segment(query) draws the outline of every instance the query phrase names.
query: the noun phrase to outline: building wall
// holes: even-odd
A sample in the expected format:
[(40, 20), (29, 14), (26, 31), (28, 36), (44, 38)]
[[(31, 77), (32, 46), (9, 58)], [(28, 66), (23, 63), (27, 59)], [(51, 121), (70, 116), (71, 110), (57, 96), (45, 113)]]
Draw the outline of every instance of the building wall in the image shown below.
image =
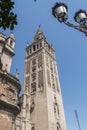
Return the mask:
[(3, 130), (12, 130), (12, 122), (11, 117), (7, 114), (0, 113), (0, 129)]

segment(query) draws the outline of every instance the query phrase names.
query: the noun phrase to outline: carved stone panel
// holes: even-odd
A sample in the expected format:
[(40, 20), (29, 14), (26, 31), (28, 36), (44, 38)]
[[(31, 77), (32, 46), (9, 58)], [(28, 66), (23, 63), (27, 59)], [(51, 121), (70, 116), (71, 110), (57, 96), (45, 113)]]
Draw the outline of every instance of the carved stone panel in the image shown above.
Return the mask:
[(36, 92), (36, 82), (33, 82), (31, 85), (31, 92)]
[(16, 100), (17, 98), (17, 92), (12, 85), (13, 84), (7, 83), (6, 84), (2, 84), (0, 87), (2, 92), (2, 96), (3, 95), (5, 100), (9, 101), (13, 101), (12, 102)]

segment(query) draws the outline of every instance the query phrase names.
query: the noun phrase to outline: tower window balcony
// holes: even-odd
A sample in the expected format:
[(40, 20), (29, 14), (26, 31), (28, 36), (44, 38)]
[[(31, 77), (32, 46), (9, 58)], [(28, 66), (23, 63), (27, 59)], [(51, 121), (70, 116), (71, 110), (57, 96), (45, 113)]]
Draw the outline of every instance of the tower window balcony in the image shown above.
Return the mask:
[(32, 72), (35, 72), (36, 70), (36, 66), (33, 66), (32, 68)]
[(32, 82), (36, 80), (36, 73), (33, 73), (32, 76)]
[(35, 82), (31, 84), (31, 92), (36, 92), (36, 83)]

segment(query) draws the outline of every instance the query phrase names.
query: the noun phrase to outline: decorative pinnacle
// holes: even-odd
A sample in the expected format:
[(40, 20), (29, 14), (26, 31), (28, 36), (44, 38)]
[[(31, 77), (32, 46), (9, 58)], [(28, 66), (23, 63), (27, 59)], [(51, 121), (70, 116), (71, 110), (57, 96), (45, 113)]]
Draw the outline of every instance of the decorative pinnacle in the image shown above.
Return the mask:
[(41, 24), (40, 23), (39, 28), (41, 28)]
[(18, 80), (19, 78), (19, 72), (17, 68), (16, 70), (15, 76)]

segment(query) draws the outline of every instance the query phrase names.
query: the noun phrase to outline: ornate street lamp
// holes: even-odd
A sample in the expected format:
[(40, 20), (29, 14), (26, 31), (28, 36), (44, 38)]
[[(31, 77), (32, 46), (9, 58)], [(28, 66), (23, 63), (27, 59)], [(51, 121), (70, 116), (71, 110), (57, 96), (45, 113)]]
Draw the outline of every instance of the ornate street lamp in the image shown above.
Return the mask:
[(52, 9), (52, 13), (55, 18), (57, 18), (58, 21), (61, 22), (65, 23), (67, 26), (72, 27), (86, 34), (84, 35), (87, 35), (87, 15), (86, 11), (80, 9), (79, 11), (75, 13), (74, 19), (76, 23), (77, 21), (78, 25), (73, 25), (72, 23), (68, 22), (68, 8), (66, 4), (62, 3), (56, 3)]

